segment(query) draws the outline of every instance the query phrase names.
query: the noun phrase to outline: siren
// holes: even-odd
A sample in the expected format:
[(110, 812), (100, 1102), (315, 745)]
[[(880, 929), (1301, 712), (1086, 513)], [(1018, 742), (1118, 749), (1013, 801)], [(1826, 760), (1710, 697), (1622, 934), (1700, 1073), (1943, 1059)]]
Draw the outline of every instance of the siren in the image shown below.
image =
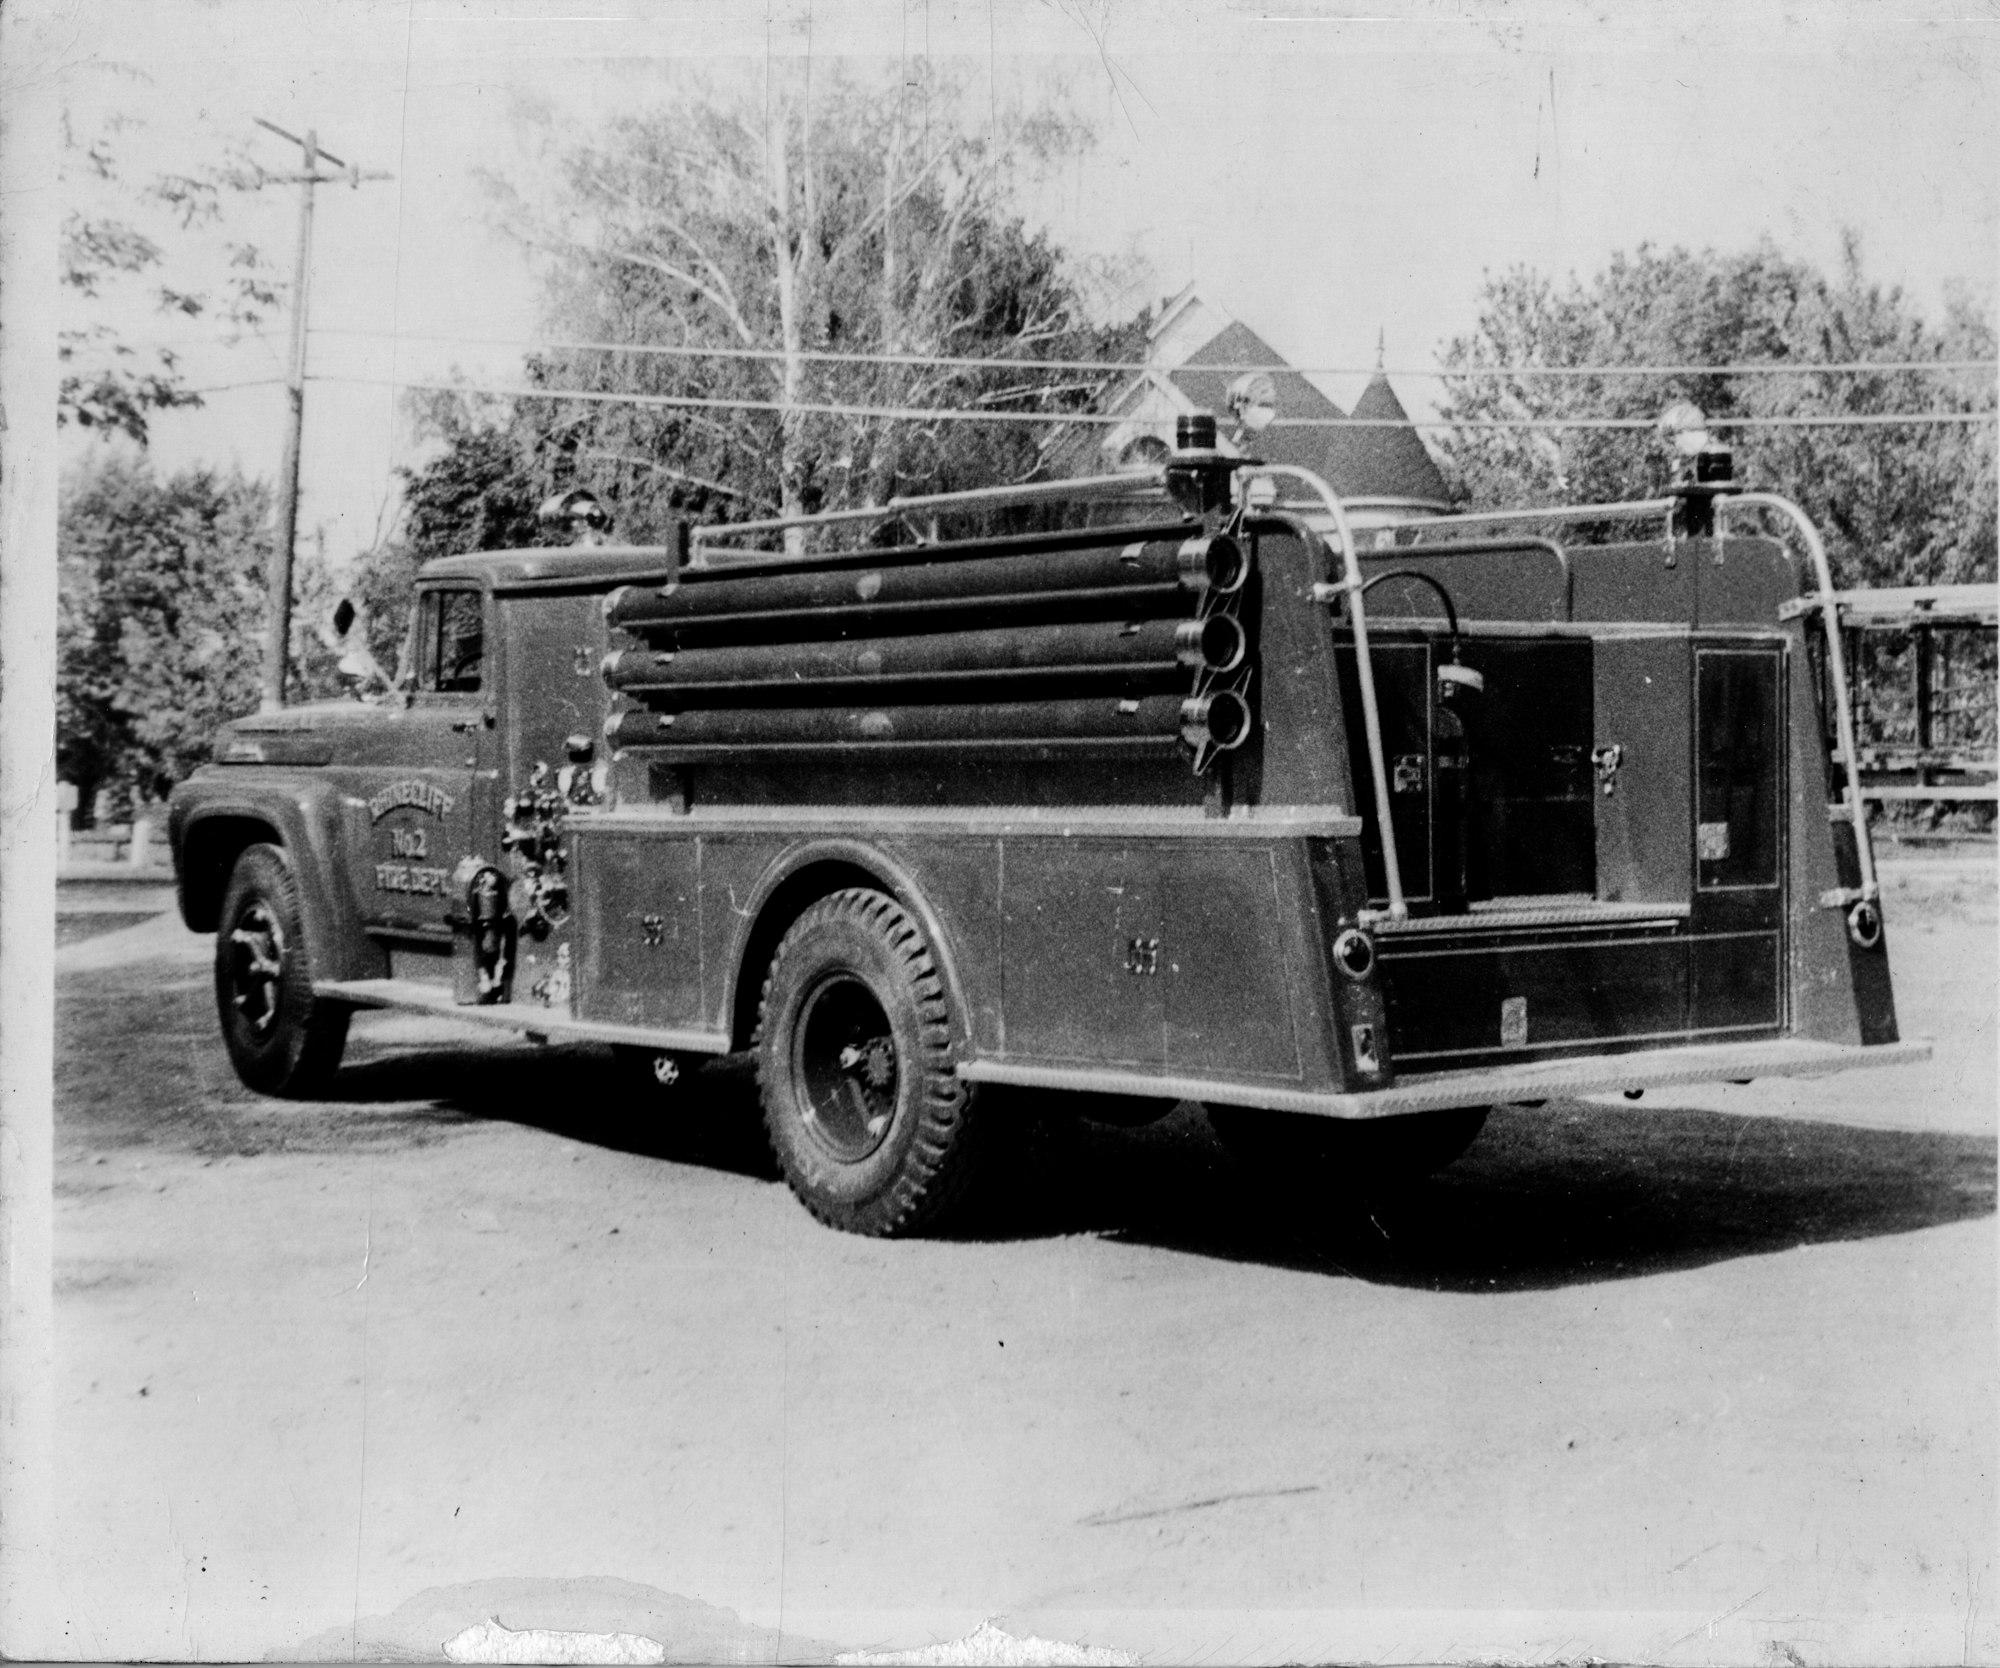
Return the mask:
[(1178, 415), (1176, 419), (1176, 451), (1183, 453), (1199, 453), (1214, 452), (1217, 448), (1218, 429), (1214, 414), (1207, 411), (1195, 411)]
[(1680, 530), (1688, 536), (1705, 537), (1714, 533), (1714, 498), (1737, 489), (1735, 482), (1732, 448), (1714, 438), (1704, 413), (1692, 401), (1675, 401), (1663, 411), (1656, 425), (1682, 460), (1669, 494), (1681, 501)]
[(610, 514), (595, 495), (586, 489), (575, 488), (549, 496), (537, 511), (537, 522), (546, 527), (568, 524), (573, 545), (587, 547), (602, 544), (611, 524)]

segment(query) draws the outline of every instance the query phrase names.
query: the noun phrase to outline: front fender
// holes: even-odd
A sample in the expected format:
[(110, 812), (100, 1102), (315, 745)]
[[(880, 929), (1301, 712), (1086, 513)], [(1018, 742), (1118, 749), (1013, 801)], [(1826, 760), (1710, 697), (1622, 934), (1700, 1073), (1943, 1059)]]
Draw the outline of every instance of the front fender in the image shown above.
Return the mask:
[(383, 952), (367, 936), (347, 878), (352, 856), (344, 849), (341, 797), (335, 785), (311, 771), (255, 771), (208, 767), (177, 786), (170, 799), (168, 825), (181, 916), (192, 931), (214, 932), (229, 871), (243, 847), (263, 840), (281, 846), (289, 856), (299, 890), (312, 976), (316, 981), (379, 977), (387, 970)]

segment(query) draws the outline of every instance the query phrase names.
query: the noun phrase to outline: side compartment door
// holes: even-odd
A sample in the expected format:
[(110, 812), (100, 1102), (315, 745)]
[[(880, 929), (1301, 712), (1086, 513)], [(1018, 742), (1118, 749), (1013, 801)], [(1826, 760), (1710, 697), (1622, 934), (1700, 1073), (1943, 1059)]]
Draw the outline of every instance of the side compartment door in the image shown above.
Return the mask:
[(1297, 1082), (1302, 1070), (1284, 899), (1270, 847), (1224, 839), (1108, 840), (1044, 837), (1005, 840), (1002, 870), (1004, 1040), (1008, 1056), (1123, 1069), (1229, 1073)]
[(576, 1012), (586, 1020), (664, 1028), (700, 1029), (705, 1021), (700, 905), (702, 841), (696, 837), (614, 832), (600, 829), (571, 834), (576, 913)]
[(1683, 632), (1664, 632), (1658, 636), (1607, 637), (1594, 644), (1594, 732), (1596, 876), (1598, 897), (1611, 902), (1689, 902), (1693, 880), (1687, 859), (1691, 825), (1691, 710), (1689, 639)]
[(1002, 847), (1003, 987), (1005, 1051), (1011, 1057), (1118, 1067), (1162, 1068), (1166, 1058), (1161, 916), (1158, 897), (1156, 852), (1144, 844), (1046, 836), (1005, 840)]
[(1774, 1031), (1784, 1023), (1784, 824), (1786, 751), (1784, 690), (1787, 662), (1782, 642), (1696, 642), (1694, 654), (1694, 893), (1692, 917), (1692, 1029), (1697, 1033)]
[(1163, 929), (1160, 975), (1165, 985), (1168, 1065), (1176, 1070), (1299, 1080), (1302, 1070), (1294, 1015), (1297, 969), (1289, 961), (1293, 935), (1288, 932), (1277, 863), (1271, 848), (1232, 841), (1186, 840), (1161, 848), (1160, 859)]
[(349, 806), (365, 831), (356, 849), (365, 855), (357, 883), (365, 923), (380, 936), (449, 941), (452, 871), (479, 845), (492, 820), (493, 718), (485, 596), (478, 587), (426, 589), (418, 598), (416, 687), (410, 704), (355, 770)]

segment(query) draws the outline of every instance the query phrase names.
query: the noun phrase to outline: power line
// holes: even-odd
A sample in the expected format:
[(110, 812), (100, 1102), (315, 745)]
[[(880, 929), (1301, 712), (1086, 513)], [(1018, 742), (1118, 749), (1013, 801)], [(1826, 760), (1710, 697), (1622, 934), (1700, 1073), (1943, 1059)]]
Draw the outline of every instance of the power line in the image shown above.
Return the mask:
[[(403, 331), (398, 338), (529, 351), (616, 352), (658, 357), (761, 361), (774, 361), (794, 357), (813, 362), (916, 367), (980, 368), (1135, 374), (1151, 371), (1166, 375), (1190, 371), (1220, 374), (1269, 373), (1443, 379), (1566, 377), (1876, 374), (1900, 372), (1995, 372), (2000, 361), (1985, 359), (1815, 362), (1761, 362), (1737, 364), (1644, 364), (1382, 369), (1375, 367), (1242, 363), (1165, 366), (1144, 362), (874, 353), (800, 349), (795, 355), (778, 348), (717, 347), (554, 338), (522, 342), (490, 337)], [(333, 327), (313, 330), (314, 335), (382, 338), (390, 332)]]
[[(316, 373), (308, 380), (370, 386), (388, 386), (505, 398), (521, 398), (635, 405), (672, 409), (722, 409), (857, 417), (904, 421), (955, 421), (1116, 426), (1136, 419), (1119, 414), (1026, 412), (925, 407), (878, 406), (835, 402), (786, 402), (701, 396), (468, 384), (420, 379), (388, 379)], [(1345, 417), (1276, 418), (1270, 428), (1458, 430), (1463, 429), (1533, 430), (1554, 429), (1652, 430), (1658, 426), (1655, 418), (1486, 418), (1451, 420), (1376, 419)], [(1964, 424), (1992, 421), (2000, 412), (1990, 409), (1976, 412), (1860, 413), (1794, 416), (1717, 417), (1706, 420), (1710, 429)]]

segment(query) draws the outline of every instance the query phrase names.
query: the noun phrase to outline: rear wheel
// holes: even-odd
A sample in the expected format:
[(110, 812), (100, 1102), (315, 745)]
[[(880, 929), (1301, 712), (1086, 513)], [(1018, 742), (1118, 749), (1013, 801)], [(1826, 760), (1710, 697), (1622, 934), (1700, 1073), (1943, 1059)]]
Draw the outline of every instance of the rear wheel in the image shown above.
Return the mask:
[(833, 894), (807, 908), (776, 950), (762, 996), (758, 1048), (759, 1082), (772, 1149), (792, 1189), (817, 1219), (847, 1231), (878, 1236), (920, 1231), (942, 1220), (965, 1195), (980, 1145), (969, 1088), (955, 1076), (954, 1015), (931, 947), (915, 919), (885, 893), (857, 888)]
[(347, 1006), (314, 998), (297, 884), (288, 855), (277, 845), (259, 844), (248, 847), (237, 860), (224, 896), (216, 941), (215, 984), (218, 1014), (226, 1049), (239, 1078), (250, 1088), (273, 1096), (304, 1097), (323, 1087), (336, 1071), (344, 1048), (351, 1011)]
[(1357, 1194), (1416, 1181), (1449, 1165), (1467, 1150), (1483, 1128), (1489, 1108), (1466, 1107), (1372, 1119), (1345, 1120), (1248, 1108), (1214, 1106), (1206, 1109), (1216, 1133), (1233, 1155), (1254, 1167), (1302, 1187)]

